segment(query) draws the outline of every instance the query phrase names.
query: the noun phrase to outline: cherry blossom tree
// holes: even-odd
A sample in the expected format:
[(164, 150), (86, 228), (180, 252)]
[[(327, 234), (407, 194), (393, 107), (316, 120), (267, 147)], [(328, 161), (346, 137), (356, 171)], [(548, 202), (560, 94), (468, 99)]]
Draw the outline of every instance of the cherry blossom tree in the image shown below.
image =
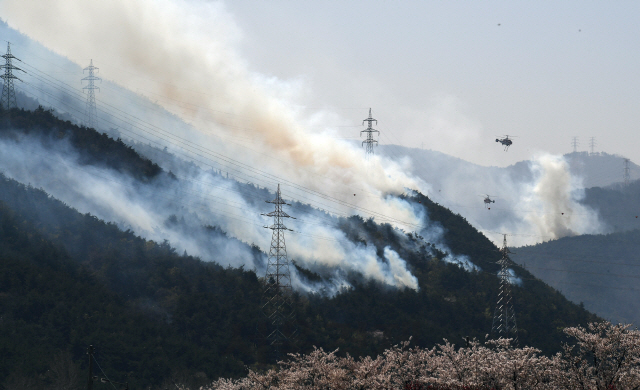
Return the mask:
[(627, 389), (640, 389), (640, 332), (636, 330), (629, 330), (630, 325), (613, 325), (607, 322), (588, 324), (587, 328), (575, 327), (565, 329), (565, 333), (577, 340), (576, 345), (564, 344), (562, 354), (556, 357), (556, 365), (560, 374), (556, 382), (559, 388), (570, 389), (598, 390)]
[(484, 343), (472, 339), (464, 348), (457, 347), (446, 340), (432, 349), (410, 348), (408, 341), (392, 347), (376, 358), (366, 357), (355, 359), (351, 356), (339, 357), (338, 351), (328, 352), (316, 347), (310, 354), (292, 354), (287, 361), (279, 362), (278, 368), (261, 373), (249, 371), (247, 377), (237, 380), (220, 379), (204, 390), (242, 390), (247, 389), (272, 390), (329, 390), (397, 389), (402, 390), (526, 390), (567, 389), (596, 390), (640, 390), (640, 332), (629, 329), (629, 325), (613, 325), (607, 322), (589, 324), (587, 328), (575, 327), (565, 329), (566, 334), (576, 340), (573, 344), (564, 344), (562, 352), (550, 358), (540, 354), (539, 350), (530, 347), (514, 348), (509, 339), (490, 340)]

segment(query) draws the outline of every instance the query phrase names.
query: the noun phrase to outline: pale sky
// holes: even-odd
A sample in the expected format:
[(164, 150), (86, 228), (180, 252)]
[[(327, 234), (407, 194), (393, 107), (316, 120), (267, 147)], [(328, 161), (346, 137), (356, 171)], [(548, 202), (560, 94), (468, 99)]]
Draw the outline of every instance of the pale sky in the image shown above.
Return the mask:
[[(281, 79), (302, 81), (305, 91), (300, 103), (314, 109), (319, 107), (333, 109), (342, 119), (335, 126), (360, 125), (370, 106), (382, 132), (380, 142), (435, 149), (479, 164), (505, 166), (530, 157), (538, 151), (570, 153), (572, 136), (579, 136), (580, 150), (587, 150), (590, 136), (596, 137), (596, 150), (620, 154), (639, 162), (640, 84), (638, 50), (640, 46), (640, 3), (628, 1), (607, 2), (581, 1), (482, 1), (301, 1), (279, 0), (261, 1), (235, 0), (224, 3), (241, 30), (240, 51), (254, 71)], [(506, 134), (518, 136), (507, 154), (495, 140), (496, 136)], [(360, 128), (341, 127), (338, 132), (346, 137), (358, 136)]]

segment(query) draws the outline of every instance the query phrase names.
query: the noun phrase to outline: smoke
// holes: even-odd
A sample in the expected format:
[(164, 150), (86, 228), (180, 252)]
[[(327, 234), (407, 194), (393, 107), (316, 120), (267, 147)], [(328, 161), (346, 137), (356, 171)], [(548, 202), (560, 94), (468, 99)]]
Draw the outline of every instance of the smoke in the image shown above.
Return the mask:
[[(401, 192), (405, 188), (423, 189), (426, 185), (408, 176), (393, 162), (377, 158), (366, 161), (362, 151), (345, 142), (334, 139), (327, 130), (310, 131), (307, 125), (313, 120), (294, 107), (294, 99), (300, 98), (300, 81), (286, 82), (252, 72), (234, 49), (242, 35), (222, 4), (217, 2), (160, 0), (119, 0), (107, 2), (86, 2), (77, 0), (27, 1), (3, 0), (0, 9), (10, 25), (20, 29), (46, 46), (80, 64), (91, 58), (101, 69), (101, 76), (129, 89), (144, 91), (154, 97), (161, 97), (158, 103), (194, 126), (198, 131), (179, 134), (192, 143), (228, 156), (242, 156), (242, 162), (309, 189), (331, 195), (341, 200), (411, 223), (417, 222), (413, 216), (385, 201), (384, 194)], [(240, 137), (251, 140), (250, 148), (231, 143), (221, 144), (218, 137), (236, 139)], [(352, 212), (353, 207), (342, 205), (341, 212)], [(348, 197), (354, 193), (367, 194), (371, 196)]]
[[(473, 225), (498, 245), (502, 243), (502, 234), (508, 234), (508, 246), (528, 245), (572, 235), (604, 233), (606, 229), (599, 219), (597, 212), (580, 203), (584, 196), (583, 178), (571, 173), (569, 165), (564, 157), (540, 153), (529, 162), (520, 162), (505, 168), (479, 166), (435, 151), (411, 149), (394, 146), (384, 146), (379, 149), (384, 155), (403, 162), (406, 171), (429, 183), (432, 189), (427, 193), (432, 200), (462, 215)], [(495, 202), (485, 206), (483, 200), (488, 194)]]
[(523, 218), (537, 230), (536, 234), (553, 239), (580, 234), (590, 234), (601, 233), (602, 228), (596, 212), (578, 202), (584, 197), (583, 185), (580, 179), (571, 175), (567, 161), (563, 157), (546, 154), (535, 157), (531, 165), (534, 180), (529, 191), (530, 196), (523, 198), (528, 210)]
[[(366, 159), (361, 149), (336, 138), (330, 128), (318, 127), (322, 119), (339, 117), (331, 112), (305, 112), (298, 104), (308, 92), (302, 79), (287, 81), (255, 73), (235, 49), (243, 35), (220, 2), (164, 0), (115, 0), (107, 2), (89, 2), (78, 0), (1, 0), (0, 9), (8, 23), (79, 65), (86, 65), (91, 58), (105, 81), (105, 92), (98, 95), (98, 110), (108, 106), (134, 114), (150, 124), (143, 136), (167, 147), (169, 152), (192, 158), (199, 167), (232, 173), (234, 179), (274, 189), (277, 183), (283, 183), (283, 198), (327, 210), (330, 214), (306, 210), (287, 225), (296, 231), (286, 240), (290, 257), (307, 267), (327, 267), (335, 270), (330, 283), (322, 288), (336, 292), (346, 287), (345, 272), (354, 272), (388, 285), (418, 289), (417, 281), (399, 255), (388, 247), (380, 259), (374, 246), (351, 242), (335, 225), (335, 215), (361, 214), (409, 231), (417, 230), (446, 251), (441, 229), (421, 226), (426, 218), (410, 204), (393, 195), (413, 188), (429, 194), (431, 186), (419, 178), (408, 174), (404, 163), (380, 156)], [(36, 160), (31, 168), (8, 164), (8, 173), (19, 181), (31, 182), (83, 212), (89, 212), (155, 240), (167, 239), (180, 250), (226, 265), (256, 267), (258, 274), (264, 271), (264, 258), (256, 260), (246, 244), (268, 245), (271, 231), (262, 227), (269, 222), (257, 216), (269, 210), (262, 201), (273, 196), (262, 189), (248, 197), (242, 183), (225, 181), (218, 175), (199, 169), (172, 170), (180, 177), (179, 183), (164, 178), (145, 188), (112, 172), (86, 167), (103, 179), (72, 173), (78, 166), (66, 151), (59, 153), (49, 175), (38, 175)], [(187, 122), (189, 126), (156, 114), (154, 104), (141, 105), (141, 98), (119, 93), (110, 82), (156, 100), (156, 104)], [(467, 258), (451, 254), (444, 259), (471, 270), (476, 268)], [(217, 225), (233, 239), (197, 230), (203, 225)], [(294, 275), (294, 284), (303, 291), (317, 288)], [(8, 146), (3, 142), (3, 147), (15, 153), (37, 146)], [(136, 125), (125, 121), (120, 131), (126, 135)]]
[[(214, 261), (225, 266), (255, 268), (259, 275), (265, 274), (266, 254), (253, 252), (249, 243), (270, 243), (271, 230), (262, 228), (270, 219), (261, 217), (260, 213), (269, 211), (262, 200), (274, 194), (224, 178), (216, 173), (199, 171), (176, 181), (168, 175), (157, 176), (151, 183), (143, 184), (131, 177), (100, 166), (80, 164), (80, 160), (86, 161), (64, 140), (42, 140), (29, 135), (12, 139), (0, 139), (0, 163), (6, 176), (44, 190), (54, 197), (84, 213), (90, 213), (107, 221), (114, 221), (123, 229), (131, 229), (143, 237), (160, 242), (166, 239), (180, 252), (184, 250), (207, 261)], [(302, 291), (335, 294), (349, 287), (347, 275), (354, 273), (393, 287), (418, 289), (417, 279), (408, 271), (406, 262), (393, 249), (385, 248), (383, 259), (377, 256), (375, 246), (351, 242), (336, 225), (337, 218), (328, 219), (325, 213), (307, 207), (297, 210), (304, 220), (313, 222), (324, 215), (323, 224), (291, 225), (297, 231), (288, 234), (287, 246), (289, 257), (306, 268), (320, 267), (331, 272), (323, 283), (307, 282), (293, 271), (293, 286)], [(213, 222), (216, 227), (204, 227)], [(234, 194), (232, 200), (227, 194)]]
[[(508, 275), (507, 278), (508, 282), (513, 285), (522, 286), (522, 279), (516, 275), (515, 271), (513, 269), (509, 268), (506, 270)], [(500, 273), (500, 271), (498, 271), (498, 276)]]

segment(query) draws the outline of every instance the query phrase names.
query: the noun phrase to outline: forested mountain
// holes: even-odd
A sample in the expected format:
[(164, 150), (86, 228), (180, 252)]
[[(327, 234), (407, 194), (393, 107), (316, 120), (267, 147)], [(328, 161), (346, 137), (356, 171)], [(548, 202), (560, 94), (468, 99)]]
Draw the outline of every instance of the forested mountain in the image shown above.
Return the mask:
[[(149, 387), (163, 388), (174, 379), (198, 385), (220, 376), (242, 376), (246, 366), (259, 368), (271, 363), (268, 345), (256, 330), (261, 324), (260, 300), (263, 288), (261, 276), (251, 269), (227, 267), (229, 254), (219, 245), (206, 260), (177, 253), (171, 241), (151, 241), (91, 214), (79, 212), (41, 190), (3, 176), (0, 181), (0, 249), (2, 256), (0, 279), (0, 348), (7, 357), (0, 366), (0, 383), (20, 383), (30, 380), (43, 384), (61, 380), (46, 372), (57, 361), (68, 361), (68, 366), (86, 370), (86, 346), (95, 345), (99, 363), (111, 380), (131, 382), (132, 388)], [(483, 339), (489, 331), (498, 290), (496, 247), (463, 218), (418, 193), (402, 197), (425, 211), (425, 222), (442, 227), (442, 243), (359, 217), (331, 217), (350, 242), (373, 246), (381, 259), (389, 249), (398, 253), (417, 280), (418, 289), (393, 287), (345, 270), (344, 278), (350, 285), (334, 296), (321, 291), (297, 292), (293, 302), (299, 331), (297, 350), (307, 353), (315, 346), (357, 356), (378, 354), (388, 347), (412, 337), (412, 344), (429, 347), (445, 338), (460, 344), (465, 336)], [(82, 166), (105, 166), (110, 170), (121, 172), (142, 186), (161, 177), (160, 184), (179, 180), (119, 141), (58, 119), (42, 108), (34, 112), (14, 110), (1, 113), (0, 137), (19, 140), (37, 132), (43, 143), (64, 139), (79, 155)], [(587, 323), (597, 318), (524, 270), (514, 269), (520, 281), (513, 288), (520, 343), (541, 348), (546, 354), (559, 350), (563, 327)], [(218, 226), (211, 224), (200, 226), (202, 232), (247, 251), (257, 266), (265, 262), (265, 254), (257, 247), (237, 240)], [(335, 270), (294, 265), (300, 279), (322, 286)], [(181, 217), (173, 216), (166, 219), (166, 225), (181, 224)]]
[(606, 187), (599, 187), (587, 188), (582, 203), (598, 211), (599, 219), (605, 223), (608, 232), (621, 232), (640, 228), (640, 180), (630, 181), (628, 187), (620, 183)]
[(512, 256), (514, 261), (525, 266), (532, 273), (563, 293), (569, 299), (615, 323), (619, 322), (640, 324), (640, 302), (637, 298), (639, 290), (638, 283), (640, 276), (640, 230), (635, 230), (604, 235), (588, 235), (569, 237), (532, 246), (516, 248), (517, 255)]

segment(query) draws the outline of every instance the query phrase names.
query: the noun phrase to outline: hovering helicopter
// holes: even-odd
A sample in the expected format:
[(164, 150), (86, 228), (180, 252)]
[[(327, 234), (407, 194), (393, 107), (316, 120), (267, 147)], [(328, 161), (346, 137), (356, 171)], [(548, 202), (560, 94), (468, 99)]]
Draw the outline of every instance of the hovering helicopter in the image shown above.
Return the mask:
[[(485, 207), (486, 208), (492, 203), (496, 203), (494, 202), (496, 201), (491, 199), (491, 195), (485, 194), (484, 195), (480, 195), (478, 196), (484, 197), (484, 201)], [(489, 208), (490, 210), (490, 207)]]
[[(505, 146), (504, 150), (507, 151), (508, 151), (509, 146), (511, 146), (513, 142), (512, 139), (509, 138), (509, 135), (505, 135), (504, 138), (498, 138), (497, 137), (496, 142), (498, 142)], [(514, 138), (513, 135), (512, 138)]]

